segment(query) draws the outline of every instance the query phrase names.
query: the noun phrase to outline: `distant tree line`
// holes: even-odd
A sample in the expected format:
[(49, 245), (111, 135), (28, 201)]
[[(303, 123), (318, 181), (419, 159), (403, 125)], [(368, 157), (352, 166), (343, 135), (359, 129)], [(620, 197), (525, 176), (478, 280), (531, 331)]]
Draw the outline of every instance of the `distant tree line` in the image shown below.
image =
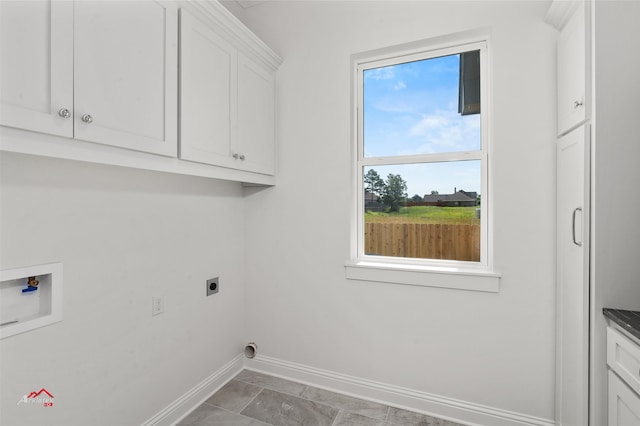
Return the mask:
[[(408, 197), (407, 190), (407, 182), (398, 174), (388, 174), (386, 181), (381, 178), (377, 171), (370, 169), (364, 176), (365, 191), (366, 191), (376, 196), (379, 202), (383, 203), (388, 208), (390, 212), (398, 212), (400, 208), (406, 201)], [(417, 193), (414, 197), (422, 198)]]
[[(371, 194), (376, 197), (376, 201), (383, 204), (387, 208), (389, 212), (399, 212), (401, 206), (408, 202), (419, 202), (423, 201), (423, 197), (418, 194), (416, 194), (409, 198), (407, 192), (407, 182), (398, 174), (389, 173), (384, 181), (375, 169), (369, 169), (364, 177), (364, 188), (366, 192)], [(480, 194), (478, 194), (476, 200), (476, 205), (480, 207), (481, 199)], [(433, 190), (430, 195), (439, 195), (438, 191)]]

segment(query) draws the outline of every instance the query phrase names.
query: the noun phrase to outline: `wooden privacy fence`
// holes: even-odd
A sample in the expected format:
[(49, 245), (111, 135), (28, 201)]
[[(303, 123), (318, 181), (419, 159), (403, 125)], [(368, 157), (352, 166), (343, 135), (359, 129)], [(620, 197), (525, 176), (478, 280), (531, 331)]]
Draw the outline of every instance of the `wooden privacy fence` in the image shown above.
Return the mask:
[(365, 254), (399, 257), (440, 259), (474, 261), (480, 261), (480, 226), (464, 224), (430, 224), (408, 223), (372, 223), (365, 223)]

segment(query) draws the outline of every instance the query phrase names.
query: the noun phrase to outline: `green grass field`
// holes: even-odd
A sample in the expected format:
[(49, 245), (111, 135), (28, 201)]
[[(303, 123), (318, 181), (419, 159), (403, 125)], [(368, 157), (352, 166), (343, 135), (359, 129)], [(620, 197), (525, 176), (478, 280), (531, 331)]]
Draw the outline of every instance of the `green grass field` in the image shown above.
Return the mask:
[(414, 206), (412, 207), (401, 207), (399, 213), (369, 212), (365, 213), (365, 223), (381, 222), (386, 223), (424, 223), (469, 224), (479, 224), (479, 220), (475, 216), (476, 207), (448, 207), (426, 206)]

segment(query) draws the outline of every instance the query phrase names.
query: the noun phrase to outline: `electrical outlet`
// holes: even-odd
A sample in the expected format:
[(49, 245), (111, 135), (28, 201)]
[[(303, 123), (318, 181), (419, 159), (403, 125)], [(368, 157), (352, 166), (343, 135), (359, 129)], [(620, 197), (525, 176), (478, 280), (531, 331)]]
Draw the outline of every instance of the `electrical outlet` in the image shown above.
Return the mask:
[(206, 295), (209, 296), (215, 294), (219, 292), (219, 277), (215, 277), (215, 278), (208, 279), (206, 282)]
[(162, 297), (157, 296), (153, 296), (155, 297), (152, 297), (152, 316), (158, 315), (164, 312), (164, 305)]

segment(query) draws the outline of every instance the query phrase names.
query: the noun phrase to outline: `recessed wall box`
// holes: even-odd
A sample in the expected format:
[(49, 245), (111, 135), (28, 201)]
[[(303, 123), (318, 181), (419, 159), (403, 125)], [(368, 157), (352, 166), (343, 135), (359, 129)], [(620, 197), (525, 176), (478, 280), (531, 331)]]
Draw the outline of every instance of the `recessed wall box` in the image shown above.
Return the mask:
[(206, 296), (210, 296), (219, 292), (219, 277), (215, 277), (215, 278), (208, 279), (206, 282)]
[(62, 320), (62, 262), (42, 265), (4, 270), (0, 270), (0, 339), (58, 322)]

